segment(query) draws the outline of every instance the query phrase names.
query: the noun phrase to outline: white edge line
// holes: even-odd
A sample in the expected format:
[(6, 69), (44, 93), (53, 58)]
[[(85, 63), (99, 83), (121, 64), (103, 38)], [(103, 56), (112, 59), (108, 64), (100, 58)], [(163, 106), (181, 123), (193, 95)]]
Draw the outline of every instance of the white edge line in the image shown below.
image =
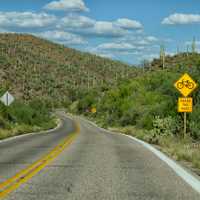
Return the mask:
[(63, 123), (62, 120), (59, 119), (59, 122), (55, 128), (43, 131), (28, 133), (23, 133), (25, 134), (15, 136), (0, 140), (0, 143), (2, 143), (10, 141), (21, 138), (26, 137), (33, 135), (40, 134), (49, 133), (55, 131), (61, 127)]
[(200, 193), (200, 181), (188, 172), (182, 167), (170, 158), (161, 152), (151, 145), (132, 136), (123, 134), (124, 135), (143, 145), (146, 148), (156, 155), (157, 157), (166, 163), (169, 167), (173, 169), (173, 171), (187, 183), (195, 190), (199, 193)]
[[(125, 135), (127, 134), (120, 133), (120, 134), (129, 138), (142, 145), (147, 149), (153, 153), (161, 160), (167, 164), (172, 170), (188, 184), (196, 191), (199, 193), (200, 193), (200, 180), (199, 180), (193, 176), (193, 175), (188, 172), (181, 166), (174, 161), (163, 153), (161, 152), (151, 145), (130, 135)], [(84, 120), (88, 121), (89, 123), (102, 130), (108, 133), (113, 134), (117, 134), (113, 132), (112, 132), (100, 127), (98, 127), (98, 125), (93, 122), (89, 121), (84, 118)]]

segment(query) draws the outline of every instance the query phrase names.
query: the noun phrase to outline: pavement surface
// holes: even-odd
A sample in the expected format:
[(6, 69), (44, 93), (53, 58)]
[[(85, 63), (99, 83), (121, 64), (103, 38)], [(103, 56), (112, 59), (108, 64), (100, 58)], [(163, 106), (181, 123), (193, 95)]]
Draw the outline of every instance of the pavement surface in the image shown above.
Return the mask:
[[(76, 117), (76, 121), (80, 124), (80, 133), (70, 146), (63, 151), (57, 158), (37, 174), (6, 197), (7, 200), (200, 200), (200, 194), (195, 191), (186, 183), (181, 178), (177, 176), (173, 170), (151, 152), (138, 143), (125, 136), (117, 134), (110, 134), (96, 127), (84, 120)], [(71, 132), (75, 130), (73, 121), (62, 116), (63, 122), (63, 126), (57, 130), (50, 133), (31, 135), (5, 142), (0, 143), (0, 180), (1, 182), (16, 174), (15, 173), (29, 165), (49, 151)]]

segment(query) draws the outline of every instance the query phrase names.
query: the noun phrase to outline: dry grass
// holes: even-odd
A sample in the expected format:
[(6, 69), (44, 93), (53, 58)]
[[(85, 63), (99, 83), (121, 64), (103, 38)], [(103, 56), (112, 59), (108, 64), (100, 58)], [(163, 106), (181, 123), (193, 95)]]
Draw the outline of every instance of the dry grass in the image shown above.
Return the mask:
[[(168, 155), (174, 159), (178, 161), (185, 161), (187, 162), (194, 168), (200, 169), (200, 143), (194, 143), (192, 139), (190, 137), (186, 137), (185, 139), (175, 136), (162, 136), (158, 137), (157, 138), (156, 143), (156, 147), (160, 149), (160, 150)], [(110, 130), (117, 132), (121, 132), (125, 134), (131, 135), (136, 137), (147, 142), (155, 145), (155, 143), (152, 143), (152, 137), (149, 133), (148, 131), (143, 130), (139, 130), (132, 126), (127, 126), (129, 127), (118, 128), (120, 127), (114, 128), (110, 128)]]
[(0, 129), (0, 140), (10, 137), (16, 136), (18, 135), (27, 134), (27, 133), (43, 131), (51, 129), (57, 126), (57, 125), (60, 121), (56, 118), (54, 119), (50, 122), (46, 123), (43, 124), (42, 127), (35, 126), (31, 126), (23, 124), (22, 125), (20, 124), (21, 125), (16, 124), (12, 126), (8, 129)]

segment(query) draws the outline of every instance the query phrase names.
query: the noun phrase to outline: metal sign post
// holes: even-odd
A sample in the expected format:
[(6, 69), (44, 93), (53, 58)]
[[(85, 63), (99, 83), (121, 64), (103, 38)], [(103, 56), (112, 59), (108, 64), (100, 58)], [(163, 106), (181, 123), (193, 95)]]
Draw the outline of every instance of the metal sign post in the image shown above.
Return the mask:
[(187, 133), (187, 114), (188, 113), (184, 112), (184, 131), (183, 135), (184, 133), (183, 137), (185, 138), (185, 137)]

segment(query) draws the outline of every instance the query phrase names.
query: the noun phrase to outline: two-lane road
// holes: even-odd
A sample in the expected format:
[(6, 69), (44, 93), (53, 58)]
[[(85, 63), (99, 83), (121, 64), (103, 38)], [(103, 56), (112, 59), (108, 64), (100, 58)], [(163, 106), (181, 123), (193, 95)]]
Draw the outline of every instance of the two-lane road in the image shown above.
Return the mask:
[[(80, 126), (80, 134), (73, 140), (72, 144), (68, 146), (51, 162), (47, 164), (44, 168), (22, 184), (13, 191), (8, 194), (5, 199), (10, 200), (200, 200), (200, 195), (195, 191), (185, 182), (170, 168), (162, 161), (151, 152), (138, 143), (122, 135), (114, 134), (109, 134), (104, 131), (81, 119), (76, 119)], [(74, 131), (74, 123), (69, 119), (63, 118), (63, 126), (57, 130), (47, 134), (38, 134), (24, 137), (0, 143), (0, 178), (1, 182), (13, 176), (19, 171), (28, 166), (47, 153), (62, 141), (70, 133)]]

